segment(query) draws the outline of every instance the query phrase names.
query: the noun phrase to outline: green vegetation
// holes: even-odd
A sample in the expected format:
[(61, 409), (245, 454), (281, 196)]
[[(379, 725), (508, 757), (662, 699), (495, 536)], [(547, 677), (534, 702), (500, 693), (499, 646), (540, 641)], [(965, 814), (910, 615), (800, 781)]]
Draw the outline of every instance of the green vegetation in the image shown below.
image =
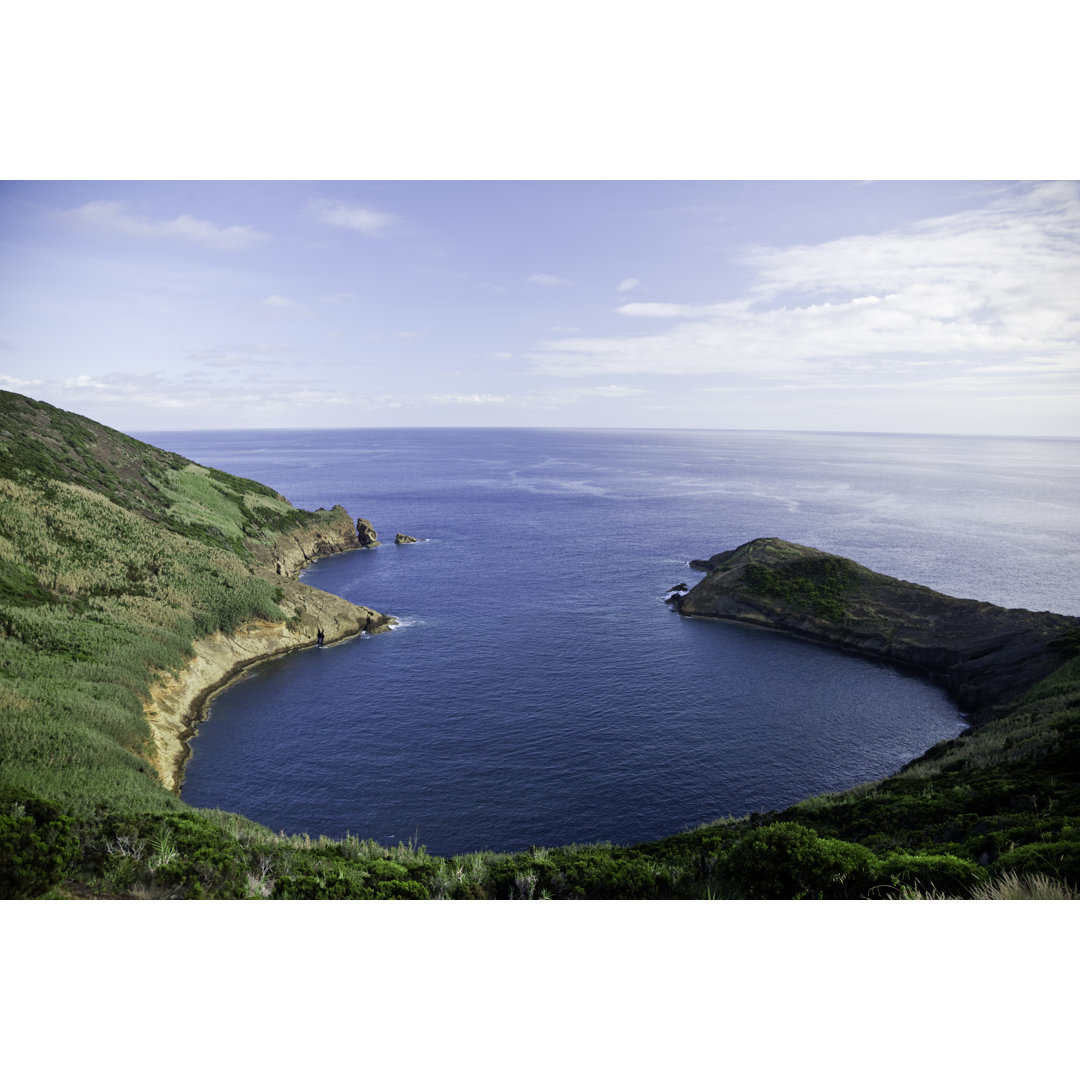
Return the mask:
[(804, 608), (816, 616), (839, 622), (845, 617), (844, 599), (857, 581), (857, 576), (848, 560), (826, 555), (819, 558), (801, 560), (797, 565), (787, 564), (773, 567), (758, 563), (746, 567), (745, 580), (749, 588), (765, 596)]
[[(322, 518), (292, 508), (268, 488), (201, 467), (44, 404), (0, 394), (0, 898), (27, 897), (461, 899), (798, 899), (1075, 898), (1080, 890), (1080, 660), (1073, 647), (1060, 649), (1061, 666), (1015, 701), (960, 738), (943, 742), (891, 778), (806, 800), (781, 812), (718, 821), (679, 835), (629, 847), (601, 844), (436, 858), (414, 843), (388, 849), (369, 840), (284, 836), (233, 814), (194, 810), (159, 784), (143, 707), (153, 681), (185, 664), (195, 637), (257, 619), (282, 620), (281, 591), (263, 575), (273, 538)], [(846, 560), (825, 556), (791, 573), (755, 566), (753, 588), (831, 619), (841, 619), (853, 574)]]
[(65, 811), (86, 814), (103, 810), (142, 812), (183, 811), (184, 803), (163, 789), (151, 764), (153, 747), (143, 708), (151, 686), (163, 673), (178, 671), (191, 658), (194, 639), (218, 631), (229, 632), (252, 620), (284, 621), (281, 587), (257, 573), (270, 557), (267, 546), (282, 532), (326, 516), (293, 508), (267, 487), (204, 468), (81, 418), (13, 394), (0, 393), (0, 779), (11, 788), (63, 804)]

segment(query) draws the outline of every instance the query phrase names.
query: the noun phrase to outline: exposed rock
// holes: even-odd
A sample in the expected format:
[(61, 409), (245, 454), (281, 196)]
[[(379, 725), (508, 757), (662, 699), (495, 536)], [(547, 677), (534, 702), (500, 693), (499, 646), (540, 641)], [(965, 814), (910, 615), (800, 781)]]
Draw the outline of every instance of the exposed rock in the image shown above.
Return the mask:
[(345, 551), (358, 549), (361, 545), (349, 514), (341, 505), (335, 505), (330, 511), (320, 510), (321, 519), (309, 525), (299, 527), (276, 538), (271, 548), (255, 547), (252, 553), (258, 562), (267, 566), (272, 565), (274, 573), (280, 577), (290, 577), (316, 558)]
[(1018, 695), (1064, 662), (1063, 646), (1080, 631), (1080, 618), (1021, 609), (1007, 609), (979, 601), (951, 597), (921, 586), (877, 573), (847, 559), (775, 538), (759, 539), (693, 564), (708, 575), (685, 595), (669, 598), (682, 615), (727, 619), (775, 629), (862, 655), (917, 669), (947, 688), (964, 710), (984, 710)]
[(327, 645), (362, 633), (377, 634), (390, 629), (395, 619), (289, 578), (283, 582), (283, 599), (280, 605), (289, 618), (287, 622), (250, 621), (229, 635), (217, 633), (193, 642), (193, 657), (181, 672), (163, 675), (151, 689), (145, 713), (156, 746), (156, 765), (163, 784), (169, 790), (180, 792), (183, 770), (190, 753), (188, 741), (214, 693), (231, 683), (240, 672), (253, 664), (315, 644), (319, 628), (323, 629)]
[(371, 548), (379, 545), (376, 531), (371, 522), (363, 518), (359, 518), (356, 522), (356, 531), (359, 543), (362, 548)]
[(409, 544), (418, 542), (417, 538), (398, 532), (395, 539), (395, 544)]
[(685, 592), (690, 588), (686, 583), (682, 582), (671, 587), (666, 591), (669, 593), (674, 593)]

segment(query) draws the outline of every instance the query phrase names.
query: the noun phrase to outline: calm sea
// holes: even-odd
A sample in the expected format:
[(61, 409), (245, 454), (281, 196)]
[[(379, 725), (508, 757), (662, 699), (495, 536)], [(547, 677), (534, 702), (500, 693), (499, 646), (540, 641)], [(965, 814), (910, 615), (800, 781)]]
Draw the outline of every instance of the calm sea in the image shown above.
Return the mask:
[[(377, 527), (384, 546), (324, 559), (305, 572), (306, 582), (398, 617), (399, 629), (319, 651), (311, 649), (258, 667), (217, 698), (193, 745), (182, 794), (192, 805), (235, 811), (286, 832), (417, 840), (434, 853), (652, 839), (726, 815), (783, 807), (806, 796), (885, 776), (933, 744), (962, 730), (963, 719), (940, 691), (916, 677), (763, 631), (678, 617), (661, 600), (673, 584), (698, 580), (686, 564), (760, 536), (778, 536), (852, 558), (874, 569), (955, 595), (1080, 615), (1080, 440), (881, 435), (521, 429), (386, 429), (159, 433), (139, 436), (202, 463), (265, 482), (305, 509), (342, 504)], [(423, 544), (395, 547), (396, 530), (423, 538)]]

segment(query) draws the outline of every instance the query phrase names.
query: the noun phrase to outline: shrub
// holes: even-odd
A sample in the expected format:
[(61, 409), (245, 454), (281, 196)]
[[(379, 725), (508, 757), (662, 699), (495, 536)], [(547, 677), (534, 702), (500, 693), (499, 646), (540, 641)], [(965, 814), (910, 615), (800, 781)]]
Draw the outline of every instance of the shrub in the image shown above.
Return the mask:
[(309, 900), (314, 899), (373, 899), (372, 890), (361, 882), (345, 877), (333, 878), (329, 880), (312, 873), (303, 873), (276, 881), (271, 899)]
[(79, 850), (78, 840), (72, 833), (74, 819), (62, 815), (58, 804), (9, 791), (0, 802), (0, 851), (0, 899), (18, 899), (42, 896), (60, 882)]
[(397, 862), (387, 859), (376, 859), (366, 865), (365, 869), (369, 874), (372, 880), (379, 882), (394, 880), (400, 880), (408, 878), (408, 871), (406, 867)]
[(1064, 881), (1074, 888), (1080, 887), (1080, 842), (1073, 840), (1057, 840), (1059, 841), (1031, 843), (1001, 854), (993, 865), (994, 872), (1010, 871), (1020, 874), (1047, 874)]
[(740, 839), (724, 859), (720, 873), (726, 892), (747, 899), (847, 899), (863, 895), (874, 882), (875, 858), (869, 850), (858, 844), (822, 837), (809, 828), (793, 822), (779, 822), (755, 829)]
[(877, 873), (882, 883), (893, 887), (928, 890), (959, 897), (967, 895), (970, 890), (986, 880), (987, 871), (977, 864), (953, 855), (934, 855), (895, 853), (881, 861)]
[(408, 880), (389, 880), (379, 882), (375, 889), (374, 898), (380, 900), (426, 900), (431, 898), (428, 889), (420, 882)]

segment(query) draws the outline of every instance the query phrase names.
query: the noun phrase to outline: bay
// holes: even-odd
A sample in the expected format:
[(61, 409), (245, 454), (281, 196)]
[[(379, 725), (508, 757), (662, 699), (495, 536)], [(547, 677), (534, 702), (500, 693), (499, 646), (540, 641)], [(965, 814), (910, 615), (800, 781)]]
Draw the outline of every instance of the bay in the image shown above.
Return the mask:
[[(917, 677), (768, 632), (677, 617), (661, 601), (672, 584), (698, 580), (686, 564), (760, 536), (778, 536), (856, 559), (873, 569), (959, 596), (1080, 615), (1080, 588), (1075, 541), (1080, 523), (1080, 443), (1076, 440), (750, 432), (517, 429), (359, 429), (157, 433), (138, 436), (200, 462), (267, 483), (306, 509), (340, 504), (375, 523), (384, 545), (321, 560), (305, 572), (304, 581), (398, 617), (397, 630), (261, 664), (217, 698), (193, 745), (182, 794), (191, 804), (232, 810), (287, 832), (416, 841), (437, 854), (609, 840), (620, 844), (652, 839), (719, 817), (782, 807), (806, 796), (884, 777), (940, 739), (958, 734), (965, 722), (940, 690)], [(396, 530), (424, 539), (416, 545), (394, 546)]]

